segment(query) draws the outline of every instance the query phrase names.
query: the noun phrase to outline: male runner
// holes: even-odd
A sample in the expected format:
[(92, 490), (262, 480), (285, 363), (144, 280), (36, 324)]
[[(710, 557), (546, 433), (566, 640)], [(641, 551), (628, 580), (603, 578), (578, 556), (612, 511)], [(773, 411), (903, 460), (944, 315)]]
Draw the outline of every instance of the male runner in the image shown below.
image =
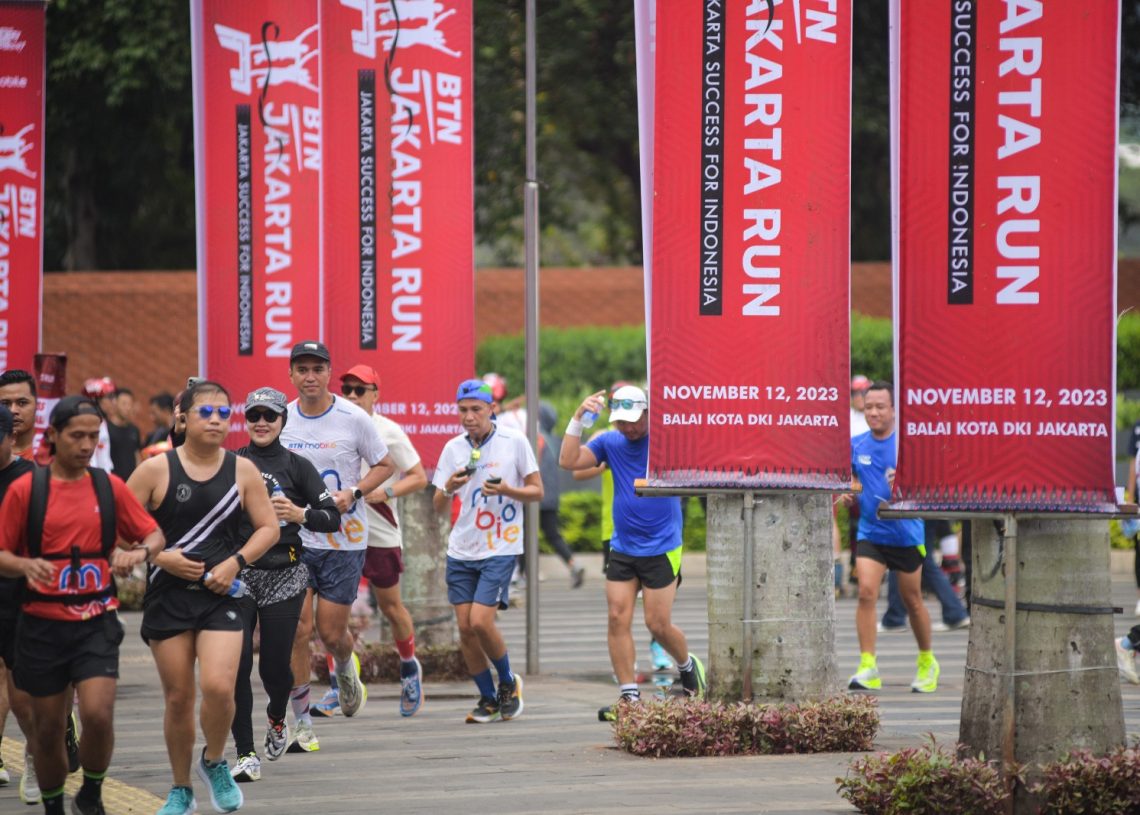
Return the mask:
[[(540, 501), (544, 493), (538, 464), (526, 437), (511, 428), (498, 428), (492, 421), (492, 386), (476, 378), (462, 382), (457, 390), (458, 415), (465, 431), (446, 443), (434, 475), (433, 507), (439, 512), (450, 510), (452, 496), (458, 493), (461, 506), (449, 536), (447, 556), (448, 597), (456, 612), (464, 661), (481, 695), (466, 722), (480, 723), (517, 718), (523, 712), (522, 679), (511, 671), (506, 643), (494, 622), (498, 609), (507, 609), (510, 581), (517, 557), (523, 550), (523, 503)], [(496, 692), (489, 665), (493, 664), (500, 681)]]
[[(239, 809), (244, 800), (223, 756), (235, 710), (234, 691), (242, 647), (242, 619), (238, 600), (229, 592), (240, 569), (257, 559), (277, 542), (280, 528), (259, 470), (252, 462), (221, 448), (229, 429), (230, 398), (219, 384), (204, 380), (183, 392), (179, 410), (184, 419), (185, 441), (179, 448), (143, 462), (134, 472), (128, 484), (156, 518), (166, 537), (167, 546), (153, 561), (146, 590), (141, 634), (151, 647), (163, 688), (165, 703), (164, 733), (175, 783), (158, 815), (190, 815), (196, 806), (190, 776), (195, 735), (195, 663), (202, 695), (200, 718), (207, 745), (192, 767), (209, 789), (213, 807), (221, 813)], [(253, 529), (243, 546), (239, 530), (244, 511)]]
[[(678, 498), (639, 498), (634, 492), (634, 480), (645, 476), (648, 457), (648, 402), (645, 392), (629, 384), (616, 390), (610, 402), (610, 424), (616, 429), (595, 435), (585, 447), (581, 443), (581, 417), (585, 411), (599, 412), (605, 407), (603, 390), (586, 398), (568, 425), (560, 453), (560, 466), (570, 470), (582, 470), (606, 464), (614, 475), (614, 530), (606, 576), (606, 593), (609, 612), (608, 642), (612, 665), (621, 687), (621, 701), (635, 702), (641, 699), (635, 672), (635, 649), (631, 627), (637, 591), (642, 590), (645, 623), (655, 639), (677, 662), (683, 688), (689, 694), (703, 699), (706, 689), (705, 668), (699, 659), (688, 651), (686, 636), (671, 620), (672, 607), (680, 580), (682, 529), (680, 503)], [(611, 722), (616, 716), (616, 705), (599, 709), (599, 719)]]
[[(877, 380), (865, 391), (864, 412), (870, 430), (851, 439), (853, 470), (862, 486), (858, 527), (857, 572), (859, 587), (856, 623), (861, 655), (858, 671), (848, 679), (850, 689), (878, 690), (882, 685), (876, 662), (876, 604), (884, 574), (888, 568), (897, 573), (899, 587), (919, 650), (916, 676), (911, 685), (912, 692), (929, 693), (936, 690), (940, 669), (931, 649), (931, 622), (921, 596), (922, 567), (925, 554), (923, 521), (919, 520), (879, 520), (877, 514), (878, 504), (890, 497), (897, 455), (893, 384)], [(848, 495), (842, 500), (851, 504), (855, 497)]]
[(363, 364), (355, 366), (341, 376), (343, 396), (369, 415), (392, 456), (397, 471), (365, 498), (368, 520), (368, 542), (363, 573), (370, 583), (379, 608), (391, 626), (396, 648), (400, 658), (401, 682), (400, 714), (405, 717), (415, 715), (422, 703), (422, 667), (415, 655), (414, 627), (412, 617), (402, 602), (399, 581), (404, 568), (402, 557), (402, 534), (398, 525), (397, 498), (423, 489), (427, 484), (427, 476), (418, 454), (406, 434), (397, 423), (375, 412), (380, 378), (374, 369)]
[(282, 445), (312, 462), (326, 483), (341, 513), (340, 531), (320, 534), (302, 530), (302, 560), (309, 569), (309, 586), (293, 645), (292, 667), (295, 685), (290, 698), (297, 721), (291, 752), (311, 752), (320, 748), (313, 730), (309, 704), (310, 644), (314, 621), (313, 597), (320, 597), (315, 616), (316, 627), (327, 652), (332, 655), (341, 709), (347, 717), (357, 714), (367, 700), (367, 691), (360, 678), (358, 657), (353, 653), (354, 639), (348, 627), (351, 606), (360, 583), (367, 548), (368, 522), (363, 499), (391, 476), (396, 466), (369, 415), (352, 403), (329, 392), (332, 359), (324, 343), (304, 341), (294, 346), (290, 358), (290, 375), (299, 397), (287, 406), (290, 419), (280, 437)]
[[(16, 635), (14, 684), (31, 696), (33, 730), (32, 749), (46, 815), (64, 815), (64, 785), (68, 772), (65, 732), (73, 685), (78, 696), (83, 735), (79, 750), (85, 780), (72, 805), (74, 815), (104, 815), (100, 792), (113, 750), (113, 712), (118, 674), (118, 656), (123, 630), (116, 613), (118, 606), (111, 571), (122, 574), (162, 548), (163, 537), (154, 521), (120, 479), (88, 467), (98, 441), (101, 416), (96, 404), (82, 396), (62, 398), (52, 411), (46, 435), (53, 458), (49, 468), (22, 476), (10, 486), (0, 511), (0, 573), (27, 578)], [(129, 552), (112, 554), (117, 536)]]
[(30, 461), (34, 461), (35, 418), (37, 403), (36, 383), (34, 377), (25, 370), (11, 369), (0, 374), (0, 404), (9, 409), (13, 416), (14, 454)]
[[(0, 577), (0, 665), (0, 740), (2, 736), (9, 709), (13, 712), (25, 739), (24, 771), (20, 779), (19, 794), (22, 801), (27, 804), (37, 803), (41, 796), (34, 769), (34, 760), (31, 756), (29, 735), (33, 733), (31, 715), (31, 699), (27, 694), (16, 688), (12, 679), (14, 664), (15, 631), (19, 608), (20, 580)], [(0, 403), (0, 503), (13, 481), (33, 468), (31, 461), (14, 455), (13, 413)], [(10, 777), (0, 757), (0, 786), (9, 783)]]

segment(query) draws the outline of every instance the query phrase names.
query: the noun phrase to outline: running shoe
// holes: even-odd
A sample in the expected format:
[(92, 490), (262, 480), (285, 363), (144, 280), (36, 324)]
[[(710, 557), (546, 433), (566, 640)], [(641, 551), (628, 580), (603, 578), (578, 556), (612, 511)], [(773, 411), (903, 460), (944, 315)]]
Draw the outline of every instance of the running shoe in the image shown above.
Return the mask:
[(659, 672), (672, 670), (676, 667), (673, 659), (655, 639), (651, 639), (650, 645), (650, 649), (652, 660), (654, 670)]
[(237, 761), (231, 772), (233, 779), (238, 782), (254, 782), (260, 780), (261, 776), (261, 762), (255, 751), (244, 755), (239, 756)]
[[(314, 703), (310, 705), (310, 715), (320, 717), (333, 717), (340, 708), (338, 689), (334, 686), (327, 691), (319, 702)], [(335, 683), (335, 676), (332, 678)]]
[(77, 718), (74, 709), (68, 715), (65, 737), (68, 765), (68, 772), (73, 773), (79, 770), (80, 766), (79, 747), (78, 724)]
[(24, 752), (24, 770), (19, 785), (19, 795), (21, 802), (30, 805), (41, 803), (42, 795), (36, 774), (33, 759), (30, 753)]
[(346, 717), (351, 717), (357, 714), (363, 707), (367, 700), (367, 690), (360, 678), (360, 664), (358, 656), (353, 652), (349, 667), (349, 671), (344, 673), (337, 673), (337, 682), (339, 693), (341, 710)]
[(598, 714), (599, 721), (606, 722), (613, 722), (617, 721), (620, 709), (622, 705), (635, 704), (640, 702), (640, 696), (635, 696), (631, 694), (622, 694), (616, 703), (599, 709)]
[(286, 751), (290, 753), (305, 752), (314, 752), (319, 750), (319, 742), (313, 730), (311, 722), (308, 721), (298, 720), (295, 725), (294, 730), (294, 739), (289, 745)]
[(243, 795), (230, 771), (228, 764), (224, 759), (211, 766), (206, 765), (203, 748), (201, 756), (194, 764), (195, 773), (209, 788), (211, 802), (215, 810), (220, 813), (234, 812), (243, 805)]
[(165, 803), (155, 815), (193, 815), (197, 808), (197, 804), (191, 787), (175, 786), (170, 791)]
[(466, 723), (489, 723), (500, 717), (499, 702), (496, 698), (481, 696), (475, 708), (466, 716)]
[(912, 692), (919, 693), (933, 693), (937, 688), (937, 681), (940, 674), (940, 666), (932, 654), (925, 657), (921, 654), (917, 660), (917, 669), (915, 678), (911, 685)]
[(399, 711), (402, 716), (407, 717), (415, 715), (419, 710), (423, 702), (422, 683), (422, 666), (418, 659), (414, 657), (411, 661), (401, 661), (400, 667), (401, 671), (401, 691)]
[(584, 567), (578, 566), (571, 569), (570, 582), (571, 580), (571, 588), (575, 589), (579, 588), (583, 585), (585, 577), (585, 571)]
[(852, 690), (878, 690), (882, 688), (882, 683), (875, 657), (871, 655), (863, 655), (856, 673), (851, 676), (848, 681), (848, 688)]
[(681, 681), (685, 692), (688, 696), (703, 700), (707, 694), (707, 683), (705, 667), (698, 657), (690, 653), (689, 656), (694, 664), (691, 671), (681, 673)]
[(70, 808), (71, 815), (106, 815), (106, 811), (101, 800), (89, 801), (85, 800), (80, 793), (71, 799)]
[(0, 757), (0, 787), (9, 784), (11, 779), (8, 771), (4, 764), (3, 759)]
[(931, 628), (932, 632), (947, 632), (969, 628), (971, 623), (971, 617), (967, 616), (953, 623), (948, 623), (940, 621), (931, 622)]
[(289, 730), (285, 718), (275, 721), (269, 718), (264, 743), (264, 750), (269, 761), (274, 761), (284, 754), (289, 744)]
[(1130, 683), (1136, 685), (1140, 685), (1140, 675), (1137, 673), (1135, 661), (1135, 652), (1131, 649), (1127, 649), (1122, 647), (1120, 639), (1114, 639), (1114, 644), (1118, 670), (1121, 677)]
[(876, 627), (877, 633), (902, 633), (907, 631), (908, 627), (906, 623), (898, 625), (889, 625), (879, 622)]
[(498, 690), (498, 703), (500, 716), (504, 721), (516, 718), (523, 712), (524, 705), (522, 695), (523, 680), (520, 675), (514, 674), (511, 682), (500, 682)]

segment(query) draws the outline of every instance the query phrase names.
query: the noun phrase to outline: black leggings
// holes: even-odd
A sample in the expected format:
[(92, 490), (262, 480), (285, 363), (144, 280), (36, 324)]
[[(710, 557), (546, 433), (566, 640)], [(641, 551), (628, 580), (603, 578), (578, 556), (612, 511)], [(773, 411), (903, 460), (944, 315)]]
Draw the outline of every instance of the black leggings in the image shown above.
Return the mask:
[(253, 698), (251, 679), (253, 660), (252, 640), (255, 623), (260, 621), (259, 675), (269, 698), (266, 714), (275, 719), (284, 719), (293, 682), (291, 659), (293, 643), (305, 595), (304, 591), (293, 598), (260, 608), (252, 597), (246, 596), (240, 600), (243, 623), (243, 645), (235, 689), (235, 715), (231, 729), (238, 756), (255, 752), (252, 720)]

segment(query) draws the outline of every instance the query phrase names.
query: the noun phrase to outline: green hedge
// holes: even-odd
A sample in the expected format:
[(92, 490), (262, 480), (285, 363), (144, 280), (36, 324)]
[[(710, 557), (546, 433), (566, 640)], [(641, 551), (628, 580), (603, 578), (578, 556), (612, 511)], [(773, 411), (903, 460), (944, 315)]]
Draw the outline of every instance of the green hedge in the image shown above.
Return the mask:
[[(590, 491), (577, 491), (563, 494), (560, 503), (561, 533), (573, 552), (601, 552), (601, 493)], [(705, 513), (698, 498), (688, 498), (683, 537), (685, 548), (692, 551), (704, 551), (706, 547), (706, 534)], [(552, 552), (546, 541), (545, 536), (540, 533), (540, 549), (547, 554)]]
[(1120, 318), (1117, 325), (1117, 389), (1121, 390), (1140, 389), (1140, 315), (1129, 313)]

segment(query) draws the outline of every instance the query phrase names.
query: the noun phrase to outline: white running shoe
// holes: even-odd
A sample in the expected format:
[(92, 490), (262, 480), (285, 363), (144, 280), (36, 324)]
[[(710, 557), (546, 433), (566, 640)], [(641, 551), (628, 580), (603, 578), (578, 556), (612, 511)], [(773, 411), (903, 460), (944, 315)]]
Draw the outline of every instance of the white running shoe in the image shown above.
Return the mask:
[(261, 776), (261, 765), (260, 760), (256, 753), (250, 753), (239, 757), (235, 765), (231, 770), (231, 774), (234, 780), (240, 782), (254, 782), (260, 780)]
[(41, 803), (42, 795), (31, 754), (24, 752), (24, 770), (19, 785), (19, 795), (21, 802), (30, 805)]
[(344, 673), (338, 672), (336, 676), (341, 710), (346, 717), (351, 717), (357, 714), (363, 707), (367, 700), (367, 690), (360, 678), (360, 664), (358, 656), (353, 652), (349, 667), (349, 671)]
[(283, 718), (280, 722), (269, 721), (264, 742), (265, 755), (269, 761), (274, 761), (284, 754), (289, 744), (289, 727)]
[(298, 720), (294, 727), (294, 739), (290, 744), (287, 751), (291, 753), (302, 752), (314, 752), (319, 750), (319, 742), (314, 732), (310, 721)]
[(1135, 661), (1135, 652), (1131, 649), (1127, 649), (1122, 646), (1119, 638), (1114, 638), (1114, 645), (1118, 670), (1122, 678), (1135, 685), (1140, 685), (1140, 675), (1137, 673)]

